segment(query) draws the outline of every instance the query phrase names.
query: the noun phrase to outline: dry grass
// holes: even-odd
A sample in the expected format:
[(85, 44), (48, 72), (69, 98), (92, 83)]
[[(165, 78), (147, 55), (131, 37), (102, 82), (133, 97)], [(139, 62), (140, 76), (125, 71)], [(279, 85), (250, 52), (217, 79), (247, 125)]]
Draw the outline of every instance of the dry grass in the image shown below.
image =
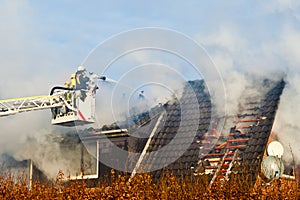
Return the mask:
[(280, 180), (273, 181), (271, 184), (267, 185), (260, 180), (258, 180), (254, 188), (249, 188), (248, 184), (234, 180), (230, 181), (211, 190), (207, 190), (208, 180), (205, 176), (196, 178), (184, 177), (177, 178), (171, 175), (167, 175), (155, 183), (149, 174), (138, 174), (128, 183), (128, 177), (123, 175), (117, 175), (112, 171), (111, 177), (105, 181), (98, 182), (96, 187), (90, 188), (85, 181), (77, 181), (66, 183), (63, 180), (63, 173), (59, 173), (54, 183), (43, 183), (35, 182), (29, 190), (26, 180), (22, 179), (16, 179), (12, 176), (6, 174), (0, 177), (0, 199), (298, 199), (297, 191), (299, 192), (298, 184), (296, 181)]

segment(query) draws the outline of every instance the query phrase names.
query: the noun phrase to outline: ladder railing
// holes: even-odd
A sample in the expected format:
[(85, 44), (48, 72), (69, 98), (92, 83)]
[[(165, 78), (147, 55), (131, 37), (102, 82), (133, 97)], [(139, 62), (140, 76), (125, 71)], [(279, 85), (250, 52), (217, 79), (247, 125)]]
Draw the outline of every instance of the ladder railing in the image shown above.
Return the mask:
[(229, 151), (230, 150), (227, 150), (218, 166), (217, 171), (216, 169), (216, 173), (214, 173), (214, 175), (211, 180), (209, 186), (210, 189), (213, 184), (218, 175), (218, 174), (221, 169), (224, 162), (225, 157), (226, 158)]
[(36, 96), (21, 98), (17, 98), (4, 100), (0, 100), (0, 117), (3, 116), (12, 115), (17, 113), (31, 111), (35, 110), (39, 110), (51, 108), (58, 107), (63, 105), (63, 101), (61, 95), (56, 94), (58, 95), (48, 96)]
[(233, 156), (233, 158), (229, 165), (229, 166), (225, 175), (225, 181), (227, 179), (230, 173), (235, 161), (236, 161), (237, 155), (239, 150), (236, 150)]
[[(203, 166), (205, 174), (214, 174), (210, 182), (209, 187), (210, 189), (218, 184), (224, 183), (224, 181), (229, 179), (229, 176), (232, 171), (235, 161), (239, 159), (239, 153), (245, 150), (247, 146), (249, 138), (252, 137), (248, 133), (251, 128), (259, 123), (259, 119), (260, 105), (258, 102), (250, 102), (245, 105), (234, 118), (237, 119), (228, 120), (227, 123), (232, 123), (232, 127), (229, 134), (222, 134), (219, 136), (219, 140), (218, 144), (213, 147), (210, 152), (203, 157), (198, 163), (203, 164), (205, 160), (207, 164)], [(203, 137), (199, 147), (203, 149), (205, 143), (210, 143), (209, 137)]]

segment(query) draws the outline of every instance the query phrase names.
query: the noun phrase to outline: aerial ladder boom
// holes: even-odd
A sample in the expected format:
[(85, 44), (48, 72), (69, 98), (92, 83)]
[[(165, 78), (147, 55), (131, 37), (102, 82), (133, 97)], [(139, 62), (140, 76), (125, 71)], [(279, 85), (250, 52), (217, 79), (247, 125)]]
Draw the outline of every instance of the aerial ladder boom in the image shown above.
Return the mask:
[(0, 100), (0, 116), (4, 116), (13, 115), (18, 113), (32, 111), (36, 110), (40, 110), (52, 108), (55, 108), (63, 106), (63, 101), (59, 94), (52, 96), (36, 96), (21, 98), (17, 98), (2, 100)]
[(50, 95), (8, 99), (4, 100), (0, 100), (0, 117), (12, 115), (19, 113), (33, 111), (38, 110), (51, 109), (52, 113), (52, 118), (51, 122), (55, 125), (68, 126), (72, 126), (88, 124), (95, 122), (95, 95), (98, 88), (96, 84), (96, 79), (101, 79), (105, 81), (106, 77), (93, 74), (90, 75), (88, 86), (84, 89), (80, 89), (60, 87), (56, 87), (52, 88)]

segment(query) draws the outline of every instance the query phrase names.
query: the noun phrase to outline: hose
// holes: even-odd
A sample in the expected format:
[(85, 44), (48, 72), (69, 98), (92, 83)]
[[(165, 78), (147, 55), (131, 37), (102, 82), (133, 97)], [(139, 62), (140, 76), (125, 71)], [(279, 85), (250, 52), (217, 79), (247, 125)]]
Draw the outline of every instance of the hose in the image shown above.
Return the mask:
[(60, 86), (56, 86), (52, 88), (50, 92), (50, 95), (53, 95), (54, 91), (59, 89), (60, 90), (66, 90), (70, 91), (77, 90), (79, 89), (68, 88)]
[[(57, 90), (65, 90), (69, 91), (80, 90), (78, 89), (68, 88), (60, 86), (56, 86), (52, 88), (50, 92), (50, 95), (53, 95), (54, 91)], [(73, 107), (63, 98), (64, 99), (62, 99), (64, 103), (67, 107), (69, 109), (73, 111), (77, 111), (77, 109)]]

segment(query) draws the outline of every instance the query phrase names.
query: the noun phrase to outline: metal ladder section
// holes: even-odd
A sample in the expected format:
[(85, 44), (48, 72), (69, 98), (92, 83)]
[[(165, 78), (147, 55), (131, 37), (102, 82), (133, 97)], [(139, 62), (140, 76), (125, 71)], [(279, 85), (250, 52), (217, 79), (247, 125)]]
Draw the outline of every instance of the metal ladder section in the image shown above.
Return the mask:
[[(202, 165), (202, 174), (214, 174), (210, 182), (209, 187), (210, 188), (214, 187), (228, 179), (233, 167), (235, 162), (239, 160), (239, 153), (244, 151), (247, 146), (248, 141), (251, 135), (247, 134), (251, 127), (257, 125), (259, 122), (259, 112), (260, 110), (258, 102), (250, 102), (245, 105), (245, 108), (241, 109), (239, 112), (230, 123), (234, 123), (232, 127), (229, 134), (221, 134), (218, 139), (219, 139), (216, 145), (212, 148), (210, 152), (203, 157), (198, 163)], [(203, 139), (199, 143), (199, 147), (204, 153), (205, 146), (210, 144), (213, 142), (212, 137), (214, 136), (207, 135), (200, 138)]]
[(40, 110), (57, 107), (62, 106), (64, 102), (63, 101), (63, 92), (62, 94), (58, 94), (51, 96), (36, 96), (21, 98), (17, 98), (4, 100), (0, 100), (0, 117), (3, 116), (13, 115), (14, 114), (24, 112), (36, 110)]

